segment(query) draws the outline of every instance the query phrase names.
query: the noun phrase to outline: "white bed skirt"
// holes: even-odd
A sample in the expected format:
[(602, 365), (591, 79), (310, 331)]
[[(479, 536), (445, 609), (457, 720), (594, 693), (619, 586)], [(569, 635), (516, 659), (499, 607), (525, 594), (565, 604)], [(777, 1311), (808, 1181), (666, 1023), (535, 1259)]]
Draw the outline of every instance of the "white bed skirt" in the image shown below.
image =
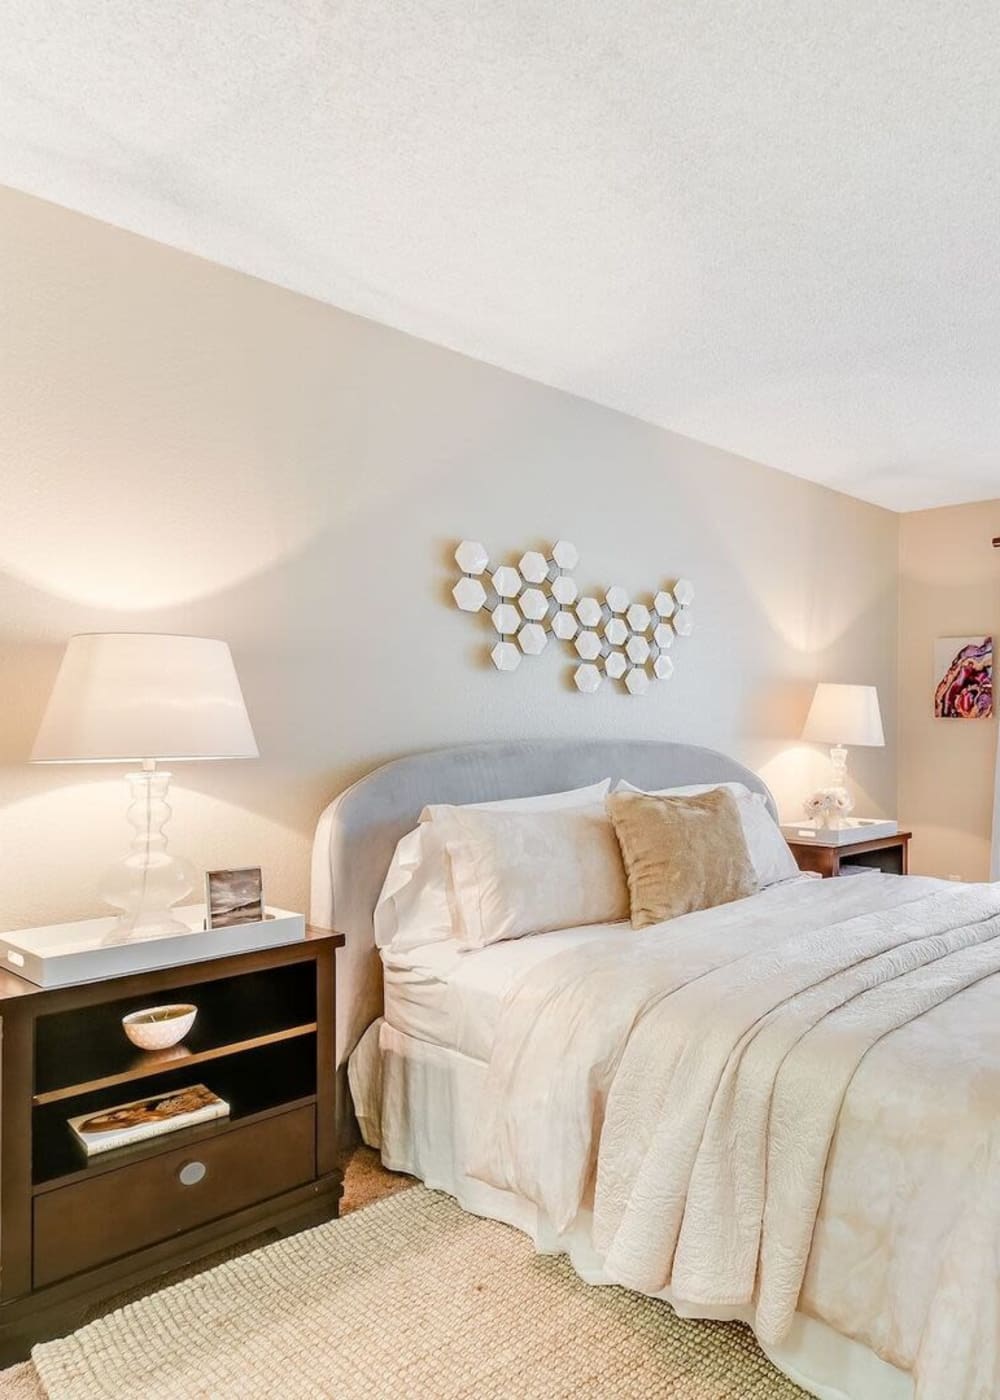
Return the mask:
[[(589, 1284), (607, 1284), (599, 1257), (592, 1248), (589, 1215), (579, 1215), (570, 1231), (558, 1235), (535, 1205), (512, 1193), (499, 1191), (467, 1176), (464, 1170), (482, 1092), (485, 1064), (454, 1051), (409, 1037), (380, 1019), (370, 1027), (349, 1060), (349, 1082), (362, 1136), (368, 1145), (379, 1150), (386, 1168), (413, 1175), (428, 1186), (453, 1196), (467, 1212), (509, 1224), (529, 1235), (540, 1253), (567, 1253), (578, 1275)], [(858, 1343), (844, 1337), (817, 1320), (798, 1313), (790, 1335), (780, 1347), (763, 1348), (774, 1364), (785, 1374), (820, 1400), (913, 1400), (913, 1379)], [(748, 1308), (687, 1309), (666, 1290), (659, 1295), (681, 1315), (751, 1321)]]

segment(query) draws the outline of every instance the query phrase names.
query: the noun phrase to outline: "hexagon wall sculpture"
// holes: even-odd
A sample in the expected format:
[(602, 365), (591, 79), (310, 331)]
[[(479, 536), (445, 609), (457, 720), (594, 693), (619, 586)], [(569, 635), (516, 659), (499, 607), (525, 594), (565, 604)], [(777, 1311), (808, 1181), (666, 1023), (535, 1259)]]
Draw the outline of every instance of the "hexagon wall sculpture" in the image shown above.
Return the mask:
[(521, 554), (517, 565), (491, 563), (487, 550), (479, 541), (462, 540), (454, 552), (462, 576), (451, 589), (456, 606), (463, 612), (485, 614), (499, 638), (489, 651), (493, 664), (500, 671), (514, 672), (526, 656), (539, 656), (546, 648), (550, 634), (571, 647), (581, 662), (573, 672), (573, 681), (579, 692), (596, 693), (604, 678), (622, 682), (629, 695), (646, 694), (653, 680), (668, 680), (676, 669), (673, 659), (665, 654), (678, 636), (688, 637), (694, 629), (690, 608), (696, 591), (691, 581), (683, 577), (655, 592), (648, 603), (632, 599), (625, 588), (613, 584), (602, 593), (581, 596), (572, 572), (579, 564), (579, 553), (572, 543), (561, 539), (548, 551), (530, 549)]

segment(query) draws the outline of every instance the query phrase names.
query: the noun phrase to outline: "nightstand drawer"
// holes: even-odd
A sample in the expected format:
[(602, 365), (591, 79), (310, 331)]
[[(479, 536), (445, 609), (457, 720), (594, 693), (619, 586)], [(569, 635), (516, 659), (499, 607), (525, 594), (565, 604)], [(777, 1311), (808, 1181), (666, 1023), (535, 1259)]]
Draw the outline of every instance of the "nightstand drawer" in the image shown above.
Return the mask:
[(242, 1128), (237, 1126), (189, 1147), (173, 1150), (36, 1196), (34, 1204), (34, 1287), (41, 1287), (145, 1247), (308, 1182), (315, 1176), (315, 1108), (307, 1105)]

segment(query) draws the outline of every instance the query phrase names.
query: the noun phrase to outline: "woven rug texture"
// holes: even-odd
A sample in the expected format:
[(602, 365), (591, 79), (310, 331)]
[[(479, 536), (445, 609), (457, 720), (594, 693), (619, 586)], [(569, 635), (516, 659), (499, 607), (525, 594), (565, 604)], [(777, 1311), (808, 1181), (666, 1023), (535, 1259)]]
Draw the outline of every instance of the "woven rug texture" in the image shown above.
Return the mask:
[(788, 1400), (804, 1394), (770, 1365), (745, 1326), (679, 1320), (665, 1304), (610, 1287), (591, 1288), (579, 1281), (566, 1258), (537, 1255), (527, 1237), (511, 1228), (465, 1214), (452, 1199), (418, 1186), (350, 1215), (232, 1260), (98, 1319), (68, 1338), (38, 1346), (32, 1356), (49, 1400), (229, 1400), (320, 1400), (401, 1400), (557, 1400), (561, 1397), (613, 1397), (617, 1400)]

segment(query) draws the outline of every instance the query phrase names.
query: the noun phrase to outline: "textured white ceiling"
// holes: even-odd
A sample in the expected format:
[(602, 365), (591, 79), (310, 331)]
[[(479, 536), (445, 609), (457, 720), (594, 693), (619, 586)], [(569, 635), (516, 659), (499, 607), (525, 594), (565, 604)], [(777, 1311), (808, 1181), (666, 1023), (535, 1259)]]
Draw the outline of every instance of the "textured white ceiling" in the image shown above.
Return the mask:
[(4, 0), (0, 17), (0, 181), (773, 465), (900, 510), (1000, 495), (1000, 9), (994, 0), (674, 0), (159, 0)]

